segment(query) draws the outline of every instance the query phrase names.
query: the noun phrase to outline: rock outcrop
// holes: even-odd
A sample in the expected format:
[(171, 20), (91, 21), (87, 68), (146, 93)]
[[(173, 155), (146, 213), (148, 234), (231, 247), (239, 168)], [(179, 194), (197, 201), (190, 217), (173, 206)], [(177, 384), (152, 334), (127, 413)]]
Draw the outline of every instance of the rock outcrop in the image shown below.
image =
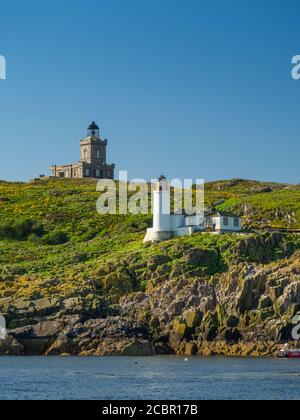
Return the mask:
[[(168, 256), (158, 255), (150, 259), (145, 277), (149, 278), (147, 290), (126, 294), (115, 302), (104, 302), (102, 298), (92, 294), (88, 298), (74, 297), (63, 300), (46, 298), (29, 301), (7, 297), (0, 300), (9, 328), (6, 340), (0, 340), (0, 354), (96, 355), (150, 356), (156, 354), (202, 355), (257, 356), (274, 355), (279, 343), (292, 340), (293, 317), (300, 313), (300, 252), (296, 253), (291, 257), (267, 264), (238, 263), (230, 266), (226, 273), (211, 275), (194, 271), (198, 264), (209, 263), (212, 254), (194, 249), (184, 252), (184, 263), (191, 267), (190, 276), (183, 272), (179, 267), (170, 269)], [(133, 276), (131, 272), (127, 270), (124, 276)]]

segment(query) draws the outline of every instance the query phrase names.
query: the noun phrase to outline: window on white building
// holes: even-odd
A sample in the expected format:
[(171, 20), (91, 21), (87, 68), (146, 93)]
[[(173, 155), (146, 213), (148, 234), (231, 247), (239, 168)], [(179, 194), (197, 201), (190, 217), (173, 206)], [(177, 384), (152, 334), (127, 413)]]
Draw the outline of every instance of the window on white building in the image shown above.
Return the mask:
[(239, 227), (239, 218), (234, 218), (234, 227)]
[(224, 217), (223, 220), (223, 225), (225, 226), (229, 226), (229, 221), (228, 217)]

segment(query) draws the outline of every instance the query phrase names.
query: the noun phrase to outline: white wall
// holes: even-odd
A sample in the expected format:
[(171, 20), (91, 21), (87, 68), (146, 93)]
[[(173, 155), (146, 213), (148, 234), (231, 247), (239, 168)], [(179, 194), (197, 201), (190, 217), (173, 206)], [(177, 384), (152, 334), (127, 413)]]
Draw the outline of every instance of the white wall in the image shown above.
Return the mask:
[(170, 195), (169, 191), (153, 191), (153, 229), (158, 232), (171, 231), (171, 226), (170, 203)]
[(204, 217), (200, 215), (196, 215), (192, 216), (187, 216), (185, 219), (185, 225), (188, 226), (199, 226), (203, 225), (204, 221)]
[(195, 232), (195, 228), (191, 226), (186, 226), (188, 227), (182, 227), (178, 228), (176, 232), (176, 236), (180, 236), (179, 237), (191, 235)]
[(221, 218), (216, 216), (217, 217), (212, 217), (212, 221), (214, 225), (215, 223), (215, 229), (217, 230), (221, 230), (222, 226), (221, 222)]
[(171, 229), (174, 231), (176, 231), (178, 227), (180, 227), (184, 226), (184, 215), (180, 215), (172, 214), (171, 217)]
[(238, 218), (239, 222), (239, 226), (235, 226), (234, 222), (235, 218), (231, 217), (228, 217), (228, 225), (225, 225), (224, 222), (224, 217), (221, 217), (221, 230), (234, 231), (240, 231), (241, 229), (241, 219)]

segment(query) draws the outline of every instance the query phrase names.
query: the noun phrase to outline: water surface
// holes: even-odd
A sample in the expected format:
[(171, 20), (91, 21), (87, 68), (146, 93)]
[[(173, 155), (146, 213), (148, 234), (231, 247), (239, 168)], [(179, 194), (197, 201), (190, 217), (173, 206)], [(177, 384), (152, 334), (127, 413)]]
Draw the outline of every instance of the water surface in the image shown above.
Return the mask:
[(186, 362), (184, 357), (168, 356), (145, 358), (137, 358), (117, 357), (113, 358), (45, 357), (0, 357), (0, 399), (159, 399), (279, 399), (300, 399), (300, 360), (275, 359), (209, 358), (192, 357)]

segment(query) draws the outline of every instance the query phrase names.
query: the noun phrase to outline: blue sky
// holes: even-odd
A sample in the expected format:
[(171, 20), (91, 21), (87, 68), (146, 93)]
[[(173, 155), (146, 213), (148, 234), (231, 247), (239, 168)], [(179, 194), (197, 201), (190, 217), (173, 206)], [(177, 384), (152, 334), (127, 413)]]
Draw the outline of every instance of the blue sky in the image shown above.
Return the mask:
[(299, 162), (300, 82), (291, 78), (291, 58), (300, 52), (299, 22), (300, 4), (298, 0), (225, 0), (206, 1), (196, 0), (54, 0), (50, 1), (28, 0), (12, 1), (1, 4), (0, 25), (0, 53), (7, 59), (7, 80), (0, 82), (0, 179), (25, 180), (43, 173), (49, 174), (49, 165), (77, 162), (79, 158), (78, 141), (85, 135), (88, 123), (95, 119), (100, 126), (102, 136), (109, 139), (108, 162), (116, 162), (117, 170), (128, 170), (130, 178), (153, 178), (163, 173), (170, 178), (203, 178), (213, 180), (237, 177), (299, 183)]

